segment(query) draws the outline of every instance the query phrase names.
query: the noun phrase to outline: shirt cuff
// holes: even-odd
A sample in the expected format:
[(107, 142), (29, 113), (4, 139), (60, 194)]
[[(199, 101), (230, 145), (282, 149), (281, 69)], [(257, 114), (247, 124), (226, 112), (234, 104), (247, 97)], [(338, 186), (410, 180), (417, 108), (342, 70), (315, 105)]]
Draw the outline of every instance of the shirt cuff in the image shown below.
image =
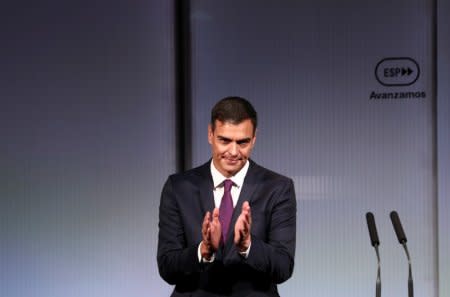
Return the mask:
[(211, 259), (208, 260), (204, 258), (202, 258), (201, 253), (201, 247), (202, 243), (201, 241), (198, 247), (198, 257), (199, 263), (210, 263), (214, 262), (215, 258), (215, 253), (212, 254)]
[(251, 241), (249, 245), (249, 246), (246, 251), (242, 252), (239, 252), (240, 255), (246, 259), (247, 259), (250, 251), (251, 245)]

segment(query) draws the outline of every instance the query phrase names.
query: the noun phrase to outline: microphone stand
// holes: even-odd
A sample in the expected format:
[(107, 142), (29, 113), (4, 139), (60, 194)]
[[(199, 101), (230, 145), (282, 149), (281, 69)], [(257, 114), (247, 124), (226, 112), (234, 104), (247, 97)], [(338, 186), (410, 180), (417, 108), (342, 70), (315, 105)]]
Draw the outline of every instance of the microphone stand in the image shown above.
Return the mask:
[(381, 264), (379, 252), (378, 248), (378, 244), (374, 246), (376, 252), (377, 260), (377, 271), (376, 288), (376, 297), (381, 297)]
[(408, 262), (409, 273), (408, 274), (408, 297), (414, 297), (412, 273), (411, 260), (408, 249), (406, 244), (407, 240), (397, 212), (393, 210), (390, 214), (390, 217), (396, 234), (399, 242), (403, 247), (405, 251)]
[(409, 270), (408, 277), (408, 297), (414, 297), (413, 283), (412, 272), (411, 258), (410, 257), (406, 243), (407, 242), (403, 242), (402, 245), (405, 251), (407, 257)]

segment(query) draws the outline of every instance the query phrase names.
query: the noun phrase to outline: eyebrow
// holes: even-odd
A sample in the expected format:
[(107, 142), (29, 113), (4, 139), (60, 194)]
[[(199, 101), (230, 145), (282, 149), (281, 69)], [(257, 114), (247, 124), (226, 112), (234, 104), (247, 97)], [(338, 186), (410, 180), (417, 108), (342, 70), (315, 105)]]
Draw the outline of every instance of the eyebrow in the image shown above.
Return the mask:
[[(236, 143), (241, 144), (245, 143), (250, 142), (251, 138), (249, 137), (245, 138), (237, 140), (236, 139)], [(229, 142), (232, 142), (232, 139), (222, 136), (217, 136), (218, 139), (221, 140)]]

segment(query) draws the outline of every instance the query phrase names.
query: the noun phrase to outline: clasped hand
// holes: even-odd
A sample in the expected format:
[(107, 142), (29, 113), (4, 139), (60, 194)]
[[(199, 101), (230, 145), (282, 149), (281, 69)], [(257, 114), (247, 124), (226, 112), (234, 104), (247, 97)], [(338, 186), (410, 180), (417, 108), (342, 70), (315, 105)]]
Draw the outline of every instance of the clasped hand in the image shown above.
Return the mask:
[[(219, 218), (219, 209), (215, 208), (211, 214), (209, 211), (205, 214), (202, 225), (202, 235), (201, 254), (203, 258), (209, 260), (219, 247), (222, 234), (222, 230)], [(251, 210), (249, 204), (246, 200), (242, 206), (241, 212), (234, 226), (234, 242), (239, 252), (244, 252), (249, 248), (251, 241), (251, 223), (252, 225)]]

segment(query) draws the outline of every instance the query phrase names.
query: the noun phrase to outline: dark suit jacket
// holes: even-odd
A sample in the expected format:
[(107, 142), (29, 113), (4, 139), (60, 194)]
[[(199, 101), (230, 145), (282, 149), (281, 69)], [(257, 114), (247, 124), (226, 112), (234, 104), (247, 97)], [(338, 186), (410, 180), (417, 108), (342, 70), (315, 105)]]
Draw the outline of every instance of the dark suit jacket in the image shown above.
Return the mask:
[[(221, 250), (217, 252), (214, 263), (199, 263), (198, 254), (198, 246), (202, 239), (201, 230), (203, 218), (206, 212), (214, 210), (213, 185), (209, 161), (201, 166), (183, 173), (170, 176), (163, 187), (159, 212), (159, 236), (157, 261), (161, 277), (170, 284), (174, 284), (175, 288), (171, 296), (279, 296), (276, 284), (286, 281), (292, 275), (294, 264), (294, 257), (296, 238), (296, 199), (292, 180), (262, 167), (251, 161), (232, 219), (228, 238)], [(234, 233), (234, 225), (239, 215), (244, 201), (249, 201), (251, 209), (252, 221), (251, 231), (252, 239), (250, 251), (247, 260), (238, 253), (233, 243)]]

